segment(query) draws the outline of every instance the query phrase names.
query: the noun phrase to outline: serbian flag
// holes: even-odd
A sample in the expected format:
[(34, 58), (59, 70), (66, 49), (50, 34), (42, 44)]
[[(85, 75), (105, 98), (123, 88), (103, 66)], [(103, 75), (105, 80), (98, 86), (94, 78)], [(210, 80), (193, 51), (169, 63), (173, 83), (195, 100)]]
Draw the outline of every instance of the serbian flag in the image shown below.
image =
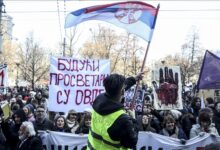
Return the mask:
[(200, 73), (199, 79), (197, 84), (197, 88), (200, 89), (220, 89), (220, 57), (219, 57), (216, 55), (207, 50), (204, 57), (203, 62)]
[(67, 15), (65, 21), (65, 28), (71, 27), (88, 20), (98, 20), (107, 22), (113, 24), (126, 30), (130, 33), (136, 34), (138, 36), (149, 42), (151, 40), (156, 21), (156, 17), (159, 9), (159, 4), (157, 8), (153, 6), (143, 2), (135, 1), (129, 1), (127, 2), (122, 2), (103, 5), (92, 6), (90, 7), (80, 9), (72, 12)]

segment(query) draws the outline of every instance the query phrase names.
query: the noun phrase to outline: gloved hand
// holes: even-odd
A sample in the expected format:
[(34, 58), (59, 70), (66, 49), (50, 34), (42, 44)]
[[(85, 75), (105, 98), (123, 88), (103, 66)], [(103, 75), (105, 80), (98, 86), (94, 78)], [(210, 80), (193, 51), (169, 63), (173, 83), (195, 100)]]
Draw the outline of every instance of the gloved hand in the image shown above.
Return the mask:
[(186, 144), (186, 140), (184, 139), (180, 139), (180, 143), (184, 145)]
[(205, 132), (200, 132), (199, 135), (201, 137), (205, 135)]
[(214, 138), (216, 137), (216, 135), (212, 133), (209, 135)]
[(141, 72), (137, 74), (135, 78), (136, 81), (142, 80), (144, 72)]
[(127, 110), (128, 115), (134, 119), (135, 119), (135, 110), (133, 108), (132, 110), (130, 109)]

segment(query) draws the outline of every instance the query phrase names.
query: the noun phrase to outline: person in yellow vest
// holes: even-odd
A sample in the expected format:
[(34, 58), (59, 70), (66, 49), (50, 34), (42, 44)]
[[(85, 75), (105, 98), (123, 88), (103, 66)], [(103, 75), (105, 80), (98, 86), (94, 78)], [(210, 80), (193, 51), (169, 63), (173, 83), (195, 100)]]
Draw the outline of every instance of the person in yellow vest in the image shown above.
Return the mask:
[(105, 92), (97, 96), (92, 106), (93, 108), (92, 114), (91, 127), (89, 132), (88, 139), (87, 150), (122, 150), (131, 148), (135, 148), (137, 143), (138, 137), (138, 125), (136, 120), (130, 116), (125, 112), (124, 107), (121, 101), (125, 90), (126, 90), (136, 83), (137, 80), (142, 79), (143, 72), (136, 76), (136, 78), (132, 77), (127, 78), (127, 80), (124, 76), (117, 74), (112, 74), (104, 79), (103, 84), (105, 88)]

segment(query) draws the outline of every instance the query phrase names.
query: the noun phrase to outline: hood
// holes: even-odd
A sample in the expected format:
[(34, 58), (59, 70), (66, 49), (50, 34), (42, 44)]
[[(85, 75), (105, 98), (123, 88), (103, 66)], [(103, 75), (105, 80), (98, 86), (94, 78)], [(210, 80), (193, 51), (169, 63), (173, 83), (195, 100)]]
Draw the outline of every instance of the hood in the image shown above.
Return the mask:
[(22, 110), (24, 109), (18, 109), (12, 116), (13, 120), (15, 120), (15, 115), (16, 115), (21, 118), (21, 122), (27, 121), (27, 118), (24, 111)]
[(125, 109), (124, 108), (123, 104), (122, 104), (118, 102), (113, 101), (111, 98), (104, 93), (103, 93), (99, 95), (95, 100), (92, 106), (93, 108), (98, 114), (103, 115), (107, 115), (117, 111), (121, 109)]

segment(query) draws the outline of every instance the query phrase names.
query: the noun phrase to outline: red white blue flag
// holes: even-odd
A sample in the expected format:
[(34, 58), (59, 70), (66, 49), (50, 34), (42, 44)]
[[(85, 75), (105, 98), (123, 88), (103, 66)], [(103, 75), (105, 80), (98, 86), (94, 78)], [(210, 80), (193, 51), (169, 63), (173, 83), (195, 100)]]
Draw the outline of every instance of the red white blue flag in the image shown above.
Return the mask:
[(159, 5), (157, 8), (149, 4), (143, 2), (135, 1), (130, 1), (128, 2), (122, 2), (110, 4), (93, 6), (85, 8), (80, 9), (72, 12), (67, 15), (65, 22), (65, 28), (71, 27), (88, 20), (97, 20), (104, 21), (125, 29), (130, 33), (136, 34), (138, 36), (149, 42), (151, 40), (156, 21), (156, 17), (159, 9)]

